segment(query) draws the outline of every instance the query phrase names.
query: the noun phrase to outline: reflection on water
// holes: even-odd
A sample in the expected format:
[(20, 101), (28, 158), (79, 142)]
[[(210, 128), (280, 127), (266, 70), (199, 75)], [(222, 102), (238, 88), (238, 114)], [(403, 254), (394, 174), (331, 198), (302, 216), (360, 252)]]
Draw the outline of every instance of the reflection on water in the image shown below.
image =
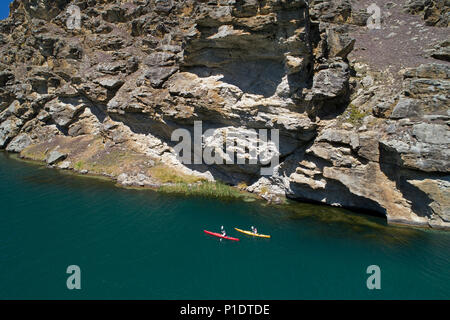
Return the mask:
[[(381, 217), (377, 217), (362, 213), (357, 213), (344, 209), (323, 205), (303, 203), (288, 201), (288, 204), (281, 206), (285, 214), (280, 216), (286, 219), (299, 220), (312, 220), (320, 222), (328, 232), (332, 231), (341, 232), (345, 230), (346, 236), (352, 237), (353, 234), (359, 237), (364, 237), (382, 243), (406, 242), (410, 239), (419, 237), (423, 230), (419, 230), (414, 228), (388, 225), (385, 219)], [(329, 228), (334, 225), (337, 228)]]

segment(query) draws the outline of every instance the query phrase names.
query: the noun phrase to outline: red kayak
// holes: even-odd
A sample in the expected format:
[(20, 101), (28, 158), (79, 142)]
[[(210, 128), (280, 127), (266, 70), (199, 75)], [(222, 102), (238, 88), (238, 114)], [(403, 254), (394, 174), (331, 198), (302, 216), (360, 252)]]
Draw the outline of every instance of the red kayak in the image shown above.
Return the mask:
[(221, 234), (212, 232), (205, 230), (204, 231), (205, 233), (216, 237), (225, 239), (235, 241), (239, 241), (239, 239), (231, 237), (225, 236), (224, 236)]

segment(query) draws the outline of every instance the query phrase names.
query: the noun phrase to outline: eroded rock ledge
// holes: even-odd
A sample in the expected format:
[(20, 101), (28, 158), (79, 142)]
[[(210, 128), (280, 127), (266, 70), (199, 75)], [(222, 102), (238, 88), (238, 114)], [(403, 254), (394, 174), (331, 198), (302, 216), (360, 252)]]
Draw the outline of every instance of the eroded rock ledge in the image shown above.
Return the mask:
[[(59, 168), (106, 175), (125, 185), (157, 186), (171, 181), (172, 176), (176, 181), (221, 180), (270, 199), (272, 195), (378, 212), (385, 215), (390, 223), (450, 228), (449, 179), (449, 84), (448, 43), (442, 39), (430, 40), (430, 48), (423, 48), (423, 63), (395, 72), (388, 68), (381, 69), (360, 57), (352, 57), (352, 50), (371, 50), (359, 47), (352, 33), (373, 36), (365, 26), (369, 15), (364, 9), (365, 1), (243, 0), (191, 1), (160, 0), (138, 1), (67, 0), (49, 1), (16, 0), (11, 5), (11, 16), (0, 23), (0, 147), (26, 158), (41, 160)], [(192, 129), (194, 121), (202, 121), (205, 129), (215, 129), (215, 135), (205, 143), (215, 147), (215, 136), (252, 129), (280, 129), (280, 164), (271, 177), (261, 177), (259, 165), (242, 165), (184, 166), (176, 157), (170, 137), (174, 130), (180, 128)], [(384, 19), (397, 19), (399, 26), (405, 25), (404, 15), (417, 19), (415, 26), (426, 23), (431, 28), (448, 28), (448, 10), (438, 1), (405, 1), (404, 7), (380, 0)], [(69, 4), (81, 8), (81, 30), (69, 30), (66, 24)], [(400, 26), (373, 46), (402, 34)]]

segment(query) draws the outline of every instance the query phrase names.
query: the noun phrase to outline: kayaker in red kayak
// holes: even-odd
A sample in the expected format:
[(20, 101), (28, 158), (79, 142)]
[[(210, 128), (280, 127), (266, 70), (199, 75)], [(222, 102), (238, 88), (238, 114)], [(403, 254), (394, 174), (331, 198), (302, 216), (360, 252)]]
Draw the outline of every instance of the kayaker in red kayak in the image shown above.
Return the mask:
[(220, 240), (225, 239), (235, 241), (239, 241), (239, 239), (237, 238), (229, 237), (225, 235), (226, 233), (224, 229), (223, 228), (222, 233), (217, 233), (206, 230), (204, 230), (205, 233), (213, 236), (221, 238), (220, 239)]
[(226, 236), (226, 232), (223, 226), (221, 226), (221, 232), (222, 236), (226, 237), (224, 236)]

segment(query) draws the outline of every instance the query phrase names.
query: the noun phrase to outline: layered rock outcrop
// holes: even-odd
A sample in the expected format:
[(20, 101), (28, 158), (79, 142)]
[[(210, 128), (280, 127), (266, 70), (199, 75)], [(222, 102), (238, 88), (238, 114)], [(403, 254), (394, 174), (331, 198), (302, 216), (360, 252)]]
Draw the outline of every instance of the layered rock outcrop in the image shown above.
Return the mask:
[[(245, 183), (249, 192), (281, 196), (385, 214), (389, 222), (446, 228), (450, 228), (449, 185), (449, 68), (445, 42), (441, 41), (424, 54), (425, 63), (401, 70), (400, 74), (374, 69), (369, 62), (351, 56), (352, 50), (360, 50), (354, 32), (370, 32), (365, 25), (371, 15), (351, 1), (297, 0), (228, 0), (194, 1), (157, 0), (137, 1), (67, 0), (51, 1), (15, 0), (11, 5), (10, 17), (0, 23), (0, 147), (28, 158), (38, 159), (61, 168), (106, 175), (125, 185), (156, 186), (166, 182), (157, 168), (169, 168), (173, 174), (183, 177), (193, 176), (199, 179), (221, 180), (233, 185)], [(203, 147), (217, 150), (217, 156), (225, 161), (227, 154), (220, 154), (221, 136), (247, 136), (256, 129), (278, 129), (280, 138), (279, 155), (280, 162), (271, 176), (260, 176), (263, 165), (250, 162), (233, 164), (184, 164), (177, 155), (171, 137), (174, 130), (182, 128), (192, 131), (195, 121), (202, 121), (203, 129), (211, 129), (212, 134), (203, 140)], [(69, 25), (74, 18), (73, 6), (79, 9), (79, 28)], [(440, 16), (433, 25), (445, 28), (446, 10)], [(429, 9), (428, 5), (410, 11), (414, 13)], [(406, 8), (415, 8), (408, 0)]]

